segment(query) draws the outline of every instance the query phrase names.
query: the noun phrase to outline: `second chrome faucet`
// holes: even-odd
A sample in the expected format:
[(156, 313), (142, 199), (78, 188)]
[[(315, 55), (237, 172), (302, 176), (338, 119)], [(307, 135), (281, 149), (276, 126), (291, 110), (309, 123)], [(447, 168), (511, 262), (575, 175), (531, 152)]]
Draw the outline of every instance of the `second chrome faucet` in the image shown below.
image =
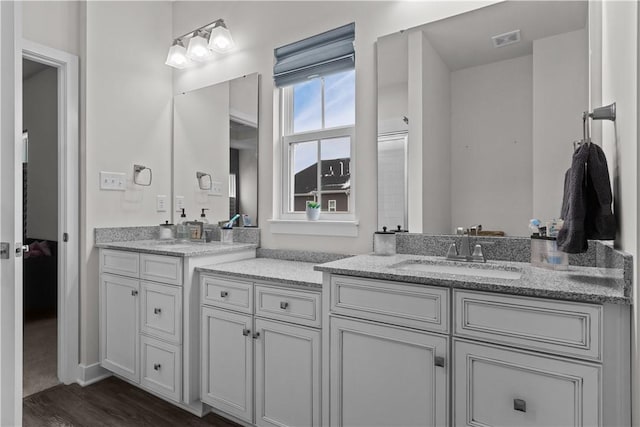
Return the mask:
[(486, 259), (483, 253), (481, 244), (477, 243), (472, 247), (471, 237), (472, 233), (477, 236), (482, 227), (481, 225), (472, 226), (467, 229), (461, 227), (457, 227), (456, 234), (462, 236), (462, 241), (459, 250), (455, 242), (451, 243), (446, 255), (446, 259), (459, 261), (472, 262), (478, 262), (485, 263)]

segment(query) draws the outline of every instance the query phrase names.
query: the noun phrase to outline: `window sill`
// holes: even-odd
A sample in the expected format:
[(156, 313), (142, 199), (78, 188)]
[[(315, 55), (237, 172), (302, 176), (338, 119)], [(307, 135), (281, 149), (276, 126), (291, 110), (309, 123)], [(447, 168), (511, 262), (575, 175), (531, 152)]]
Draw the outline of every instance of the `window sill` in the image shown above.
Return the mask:
[(294, 220), (272, 219), (269, 220), (271, 233), (278, 234), (311, 235), (350, 237), (358, 237), (359, 221), (342, 221), (320, 220), (315, 221), (301, 220)]

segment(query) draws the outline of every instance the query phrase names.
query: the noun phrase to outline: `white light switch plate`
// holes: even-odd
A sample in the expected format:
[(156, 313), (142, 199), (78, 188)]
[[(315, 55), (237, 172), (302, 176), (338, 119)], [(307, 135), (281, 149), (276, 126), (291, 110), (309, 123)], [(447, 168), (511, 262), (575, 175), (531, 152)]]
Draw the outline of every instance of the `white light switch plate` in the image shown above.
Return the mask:
[(101, 171), (100, 174), (100, 190), (107, 190), (126, 191), (126, 173), (107, 172)]
[(166, 212), (167, 210), (167, 196), (165, 195), (157, 195), (156, 202), (156, 208), (157, 212)]
[(175, 199), (175, 206), (176, 212), (181, 212), (184, 207), (184, 196), (176, 196)]
[(219, 196), (222, 196), (222, 182), (216, 181), (212, 181), (211, 190), (210, 188), (209, 195)]

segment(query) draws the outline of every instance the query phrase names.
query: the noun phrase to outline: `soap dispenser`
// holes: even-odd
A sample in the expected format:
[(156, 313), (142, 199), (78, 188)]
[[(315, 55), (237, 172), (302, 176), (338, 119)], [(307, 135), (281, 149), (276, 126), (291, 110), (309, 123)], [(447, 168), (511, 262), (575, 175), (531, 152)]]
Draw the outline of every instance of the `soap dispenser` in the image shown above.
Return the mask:
[(201, 212), (200, 218), (200, 222), (202, 222), (204, 224), (208, 224), (209, 222), (207, 219), (205, 214), (205, 210), (210, 210), (207, 208), (201, 208), (202, 214)]
[(177, 225), (177, 239), (181, 241), (188, 241), (190, 236), (189, 235), (189, 231), (188, 229), (186, 215), (184, 207), (182, 210), (182, 214), (180, 216), (180, 220)]

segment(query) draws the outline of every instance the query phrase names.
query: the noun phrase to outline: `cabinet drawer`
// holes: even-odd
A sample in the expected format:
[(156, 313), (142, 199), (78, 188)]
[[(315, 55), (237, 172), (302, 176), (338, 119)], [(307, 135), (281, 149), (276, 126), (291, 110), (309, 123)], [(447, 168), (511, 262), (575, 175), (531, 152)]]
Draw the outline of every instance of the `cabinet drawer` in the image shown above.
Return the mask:
[(163, 285), (147, 282), (141, 282), (141, 332), (178, 344), (181, 342), (182, 322), (181, 310), (182, 304), (182, 288), (178, 287)]
[(178, 403), (181, 399), (181, 390), (182, 366), (181, 347), (162, 342), (149, 337), (141, 336), (141, 362), (142, 368), (141, 385)]
[(501, 295), (455, 290), (454, 294), (455, 308), (455, 334), (459, 336), (477, 338), (487, 341), (512, 345), (570, 356), (574, 356), (598, 361), (602, 360), (602, 306), (575, 302), (555, 301), (533, 298)]
[(256, 315), (300, 324), (315, 327), (321, 327), (321, 309), (320, 294), (313, 292), (276, 288), (266, 286), (256, 285), (255, 289), (256, 303)]
[(602, 426), (599, 402), (601, 367), (592, 363), (544, 356), (522, 351), (508, 350), (495, 346), (477, 344), (461, 341), (454, 341), (454, 426)]
[(145, 254), (140, 254), (140, 278), (142, 279), (156, 281), (169, 284), (178, 285), (182, 285), (182, 259), (179, 257), (175, 257), (159, 255)]
[(434, 287), (419, 285), (409, 285), (395, 282), (361, 279), (339, 276), (331, 276), (331, 312), (405, 326), (444, 332), (448, 332), (449, 290), (445, 288)]
[(226, 279), (213, 276), (202, 275), (200, 280), (201, 284), (201, 293), (202, 303), (251, 314), (253, 313), (253, 284), (250, 282), (246, 282)]
[(100, 252), (100, 266), (101, 272), (122, 275), (137, 278), (139, 277), (139, 255), (138, 253), (115, 250), (101, 249)]

